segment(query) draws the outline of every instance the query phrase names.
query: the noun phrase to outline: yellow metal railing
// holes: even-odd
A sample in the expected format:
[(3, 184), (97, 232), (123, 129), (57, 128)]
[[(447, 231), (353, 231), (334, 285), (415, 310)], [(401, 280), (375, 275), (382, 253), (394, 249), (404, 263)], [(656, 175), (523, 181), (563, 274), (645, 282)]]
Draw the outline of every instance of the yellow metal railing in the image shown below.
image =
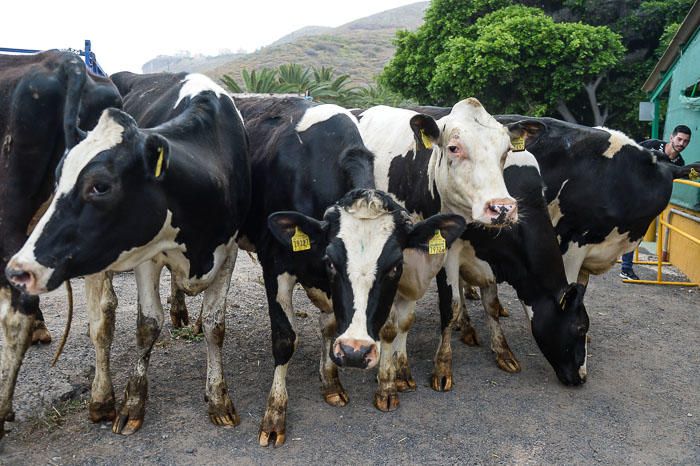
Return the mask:
[[(663, 213), (657, 217), (658, 233), (656, 242), (657, 246), (657, 261), (638, 261), (638, 253), (639, 255), (638, 247), (635, 251), (634, 260), (635, 264), (657, 265), (657, 276), (656, 280), (635, 280), (625, 279), (622, 281), (626, 283), (645, 284), (667, 285), (688, 286), (699, 286), (698, 283), (691, 282), (669, 281), (662, 280), (662, 266), (667, 265), (671, 263), (663, 261), (664, 227), (676, 233), (694, 243), (700, 247), (700, 240), (666, 221), (662, 218)], [(674, 183), (684, 184), (700, 188), (700, 182), (678, 179)]]

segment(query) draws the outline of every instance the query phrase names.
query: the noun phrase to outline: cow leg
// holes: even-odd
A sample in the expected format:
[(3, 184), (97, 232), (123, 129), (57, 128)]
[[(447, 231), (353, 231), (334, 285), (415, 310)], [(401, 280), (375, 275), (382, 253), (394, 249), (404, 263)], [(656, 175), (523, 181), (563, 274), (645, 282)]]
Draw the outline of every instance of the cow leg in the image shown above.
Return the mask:
[[(189, 319), (188, 312), (185, 301), (185, 293), (177, 284), (172, 271), (169, 267), (171, 278), (171, 295), (169, 299), (170, 307), (169, 312), (173, 328), (181, 328), (189, 325)], [(201, 312), (200, 314), (200, 329), (201, 327)]]
[(133, 434), (142, 426), (144, 417), (148, 388), (147, 372), (151, 353), (154, 344), (159, 335), (163, 322), (163, 311), (159, 293), (159, 280), (162, 267), (151, 261), (147, 261), (134, 268), (137, 284), (138, 301), (137, 306), (138, 311), (137, 322), (137, 341), (139, 356), (129, 378), (125, 391), (124, 402), (113, 424), (113, 432), (125, 435)]
[(486, 321), (491, 333), (491, 348), (496, 354), (496, 359), (498, 367), (507, 372), (515, 373), (520, 371), (520, 365), (510, 349), (500, 326), (499, 319), (499, 305), (497, 293), (497, 285), (494, 283), (481, 288), (482, 303), (486, 312), (487, 317)]
[(321, 392), (325, 402), (332, 406), (341, 407), (346, 405), (349, 401), (349, 396), (340, 381), (338, 373), (338, 366), (334, 363), (330, 357), (331, 348), (336, 330), (336, 321), (333, 313), (332, 302), (324, 292), (318, 289), (305, 287), (306, 294), (312, 302), (321, 312), (319, 318), (319, 322), (322, 338), (322, 350), (319, 367), (319, 372), (321, 383)]
[[(15, 417), (12, 404), (13, 397), (19, 371), (25, 354), (31, 342), (31, 334), (35, 318), (35, 312), (38, 308), (38, 298), (22, 295), (18, 292), (7, 287), (2, 287), (0, 291), (0, 323), (3, 333), (4, 341), (0, 363), (0, 439), (5, 435), (4, 423), (13, 421)], [(27, 311), (22, 313), (20, 308)]]
[(205, 393), (205, 397), (208, 401), (208, 412), (210, 420), (214, 425), (232, 427), (240, 424), (240, 419), (231, 400), (223, 372), (222, 349), (225, 333), (226, 300), (234, 267), (236, 261), (238, 248), (234, 245), (211, 285), (204, 292), (201, 314), (204, 334), (207, 344), (207, 373)]
[(460, 281), (460, 301), (461, 305), (460, 310), (460, 314), (457, 325), (461, 331), (460, 341), (469, 346), (479, 346), (479, 343), (476, 331), (472, 325), (469, 315), (466, 300), (464, 294), (465, 286), (472, 290), (475, 288), (463, 281)]
[[(450, 391), (453, 385), (451, 337), (452, 324), (458, 315), (461, 306), (459, 288), (459, 265), (451, 256), (450, 251), (444, 268), (439, 271), (437, 278), (441, 326), (441, 340), (434, 359), (434, 367), (430, 386), (437, 391)], [(457, 260), (460, 254), (455, 254)]]
[(31, 344), (33, 345), (39, 343), (45, 344), (49, 344), (52, 340), (51, 334), (46, 326), (43, 314), (39, 308), (37, 308), (36, 313), (36, 318), (33, 325), (32, 335), (32, 339)]
[(112, 421), (116, 416), (114, 392), (110, 371), (110, 355), (115, 325), (115, 312), (117, 305), (117, 299), (112, 284), (112, 273), (99, 273), (85, 277), (85, 289), (89, 322), (89, 335), (95, 349), (95, 373), (92, 385), (91, 396), (88, 409), (91, 422)]
[(275, 368), (273, 382), (268, 396), (266, 410), (261, 425), (259, 435), (259, 444), (266, 447), (271, 443), (275, 446), (280, 446), (285, 442), (286, 434), (286, 414), (288, 399), (286, 384), (286, 378), (289, 362), (296, 348), (297, 342), (297, 336), (294, 327), (294, 316), (292, 304), (292, 291), (297, 278), (285, 272), (279, 275), (268, 269), (266, 260), (263, 264), (263, 270), (268, 301), (271, 324), (272, 350), (275, 363)]
[(416, 382), (412, 376), (408, 359), (406, 346), (407, 342), (407, 336), (410, 329), (415, 321), (415, 313), (416, 301), (410, 300), (405, 300), (397, 296), (395, 307), (396, 313), (396, 324), (398, 332), (393, 343), (393, 356), (395, 360), (394, 364), (396, 368), (396, 384), (398, 392), (412, 391), (416, 389)]
[(396, 383), (396, 360), (393, 351), (393, 344), (398, 332), (396, 321), (397, 316), (395, 306), (392, 306), (389, 317), (380, 331), (380, 357), (378, 365), (378, 387), (374, 399), (374, 404), (377, 409), (381, 411), (388, 412), (397, 409), (399, 404), (398, 391)]

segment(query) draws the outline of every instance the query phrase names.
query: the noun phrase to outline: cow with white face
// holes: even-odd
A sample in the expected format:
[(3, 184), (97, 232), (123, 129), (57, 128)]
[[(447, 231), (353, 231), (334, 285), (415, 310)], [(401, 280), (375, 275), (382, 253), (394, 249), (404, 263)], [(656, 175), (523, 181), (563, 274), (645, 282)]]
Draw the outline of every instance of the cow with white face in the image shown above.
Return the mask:
[(275, 372), (259, 434), (260, 446), (279, 445), (285, 442), (287, 402), (286, 375), (288, 366), (298, 343), (292, 304), (292, 292), (297, 282), (302, 284), (311, 300), (321, 311), (320, 321), (323, 344), (320, 365), (321, 391), (326, 403), (343, 407), (350, 400), (338, 377), (338, 365), (372, 369), (381, 358), (384, 336), (381, 331), (389, 313), (403, 267), (402, 252), (412, 248), (416, 255), (428, 256), (429, 241), (439, 233), (444, 249), (464, 230), (464, 220), (455, 215), (441, 215), (414, 225), (404, 209), (387, 195), (374, 189), (373, 155), (363, 144), (355, 117), (345, 109), (334, 105), (316, 105), (299, 98), (237, 98), (237, 103), (246, 121), (252, 147), (253, 208), (242, 230), (240, 244), (255, 249), (262, 266), (271, 324), (272, 352), (275, 363)]
[[(469, 98), (458, 103), (437, 119), (425, 113), (383, 106), (374, 107), (360, 112), (360, 131), (367, 147), (375, 153), (375, 178), (377, 187), (390, 193), (416, 218), (426, 218), (439, 212), (462, 215), (468, 222), (475, 222), (488, 227), (503, 227), (515, 223), (518, 217), (516, 201), (508, 194), (503, 178), (503, 168), (513, 138), (528, 137), (527, 122), (516, 122), (507, 126), (501, 125), (487, 112), (477, 99)], [(443, 265), (437, 258), (425, 262), (424, 258), (406, 258), (417, 262), (415, 269), (431, 273), (411, 273), (403, 277), (391, 322), (395, 324), (396, 338), (392, 352), (397, 354), (398, 367), (395, 368), (398, 385), (393, 387), (393, 369), (388, 362), (380, 370), (380, 385), (386, 385), (388, 392), (413, 388), (415, 384), (409, 369), (405, 350), (406, 334), (414, 319), (415, 303), (425, 292), (435, 274)], [(437, 389), (450, 389), (452, 382), (450, 335), (450, 323), (459, 315), (460, 301), (458, 292), (460, 251), (453, 247), (448, 251), (445, 263), (448, 284), (453, 285), (454, 295), (450, 309), (441, 309), (442, 339), (436, 355), (432, 386)], [(390, 401), (377, 407), (383, 410), (392, 410), (399, 404), (394, 394)]]
[[(6, 274), (12, 284), (28, 294), (39, 294), (53, 289), (69, 278), (105, 271), (135, 270), (138, 290), (138, 358), (127, 383), (124, 402), (117, 416), (109, 370), (109, 347), (113, 330), (113, 319), (91, 316), (90, 332), (98, 353), (90, 410), (92, 421), (114, 418), (113, 432), (131, 434), (142, 426), (147, 395), (147, 370), (152, 349), (164, 321), (158, 286), (161, 269), (168, 264), (179, 287), (191, 295), (205, 290), (203, 307), (205, 335), (208, 349), (206, 395), (210, 420), (217, 425), (235, 425), (239, 421), (224, 380), (221, 355), (226, 297), (237, 254), (234, 238), (248, 212), (250, 201), (250, 170), (247, 139), (242, 120), (231, 98), (207, 78), (165, 74), (151, 81), (153, 102), (151, 112), (159, 112), (164, 123), (151, 129), (140, 129), (132, 117), (116, 109), (105, 110), (94, 130), (79, 144), (68, 153), (58, 169), (58, 182), (53, 201), (22, 248), (7, 265)], [(200, 85), (191, 93), (187, 84), (194, 78)]]

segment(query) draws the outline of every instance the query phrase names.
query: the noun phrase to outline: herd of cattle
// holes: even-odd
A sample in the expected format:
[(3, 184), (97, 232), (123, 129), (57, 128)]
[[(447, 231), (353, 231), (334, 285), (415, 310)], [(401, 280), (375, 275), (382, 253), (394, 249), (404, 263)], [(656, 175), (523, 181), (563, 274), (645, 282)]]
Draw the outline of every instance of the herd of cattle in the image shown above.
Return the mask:
[[(13, 421), (12, 397), (26, 348), (35, 341), (50, 341), (39, 307), (39, 296), (72, 278), (84, 275), (90, 336), (97, 356), (88, 413), (92, 422), (111, 420), (114, 433), (132, 434), (144, 421), (149, 357), (165, 320), (158, 287), (162, 269), (167, 266), (173, 278), (172, 321), (176, 327), (190, 322), (183, 296), (205, 293), (200, 318), (207, 345), (206, 401), (213, 424), (232, 426), (240, 422), (224, 378), (222, 353), (227, 295), (239, 248), (256, 253), (262, 268), (269, 310), (275, 371), (259, 435), (261, 446), (284, 444), (287, 405), (286, 372), (297, 344), (291, 293), (298, 281), (320, 311), (323, 353), (320, 363), (321, 391), (326, 403), (341, 407), (350, 400), (338, 377), (338, 366), (379, 369), (374, 405), (383, 412), (398, 408), (398, 392), (416, 388), (406, 351), (407, 335), (415, 318), (416, 302), (437, 279), (442, 336), (435, 357), (431, 386), (440, 392), (452, 389), (451, 325), (459, 320), (464, 343), (477, 343), (464, 303), (465, 288), (479, 286), (498, 366), (512, 373), (521, 369), (500, 328), (498, 317), (506, 313), (498, 300), (496, 284), (505, 280), (514, 287), (530, 319), (534, 339), (564, 385), (585, 383), (588, 318), (583, 301), (589, 275), (606, 272), (620, 254), (634, 249), (650, 222), (668, 203), (674, 178), (687, 177), (691, 168), (658, 162), (656, 155), (617, 131), (575, 125), (549, 118), (490, 115), (475, 98), (466, 99), (449, 108), (421, 107), (409, 110), (382, 106), (350, 111), (335, 105), (315, 104), (300, 98), (232, 97), (204, 75), (115, 73), (110, 79), (92, 76), (75, 54), (51, 51), (29, 56), (0, 56), (0, 267), (0, 319), (4, 333), (0, 394), (0, 438), (6, 421)], [(111, 284), (112, 273), (134, 269), (138, 294), (137, 349), (121, 406), (116, 404), (109, 366), (117, 299)]]

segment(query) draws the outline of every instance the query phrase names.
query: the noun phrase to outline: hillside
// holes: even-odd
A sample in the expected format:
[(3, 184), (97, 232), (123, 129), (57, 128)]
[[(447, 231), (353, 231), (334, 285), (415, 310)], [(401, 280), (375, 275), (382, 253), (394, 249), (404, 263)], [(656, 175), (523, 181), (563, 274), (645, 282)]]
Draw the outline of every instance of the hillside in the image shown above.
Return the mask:
[(254, 69), (265, 67), (274, 67), (288, 63), (297, 63), (303, 66), (331, 66), (339, 73), (348, 73), (356, 84), (367, 84), (372, 82), (393, 55), (395, 48), (392, 42), (398, 29), (415, 30), (423, 21), (423, 14), (429, 3), (425, 1), (389, 10), (342, 25), (336, 28), (309, 26), (300, 29), (279, 39), (274, 43), (255, 52), (248, 54), (211, 57), (158, 57), (144, 65), (144, 72), (167, 71), (200, 71), (218, 80), (223, 74), (228, 74), (240, 81), (240, 73), (243, 68)]

